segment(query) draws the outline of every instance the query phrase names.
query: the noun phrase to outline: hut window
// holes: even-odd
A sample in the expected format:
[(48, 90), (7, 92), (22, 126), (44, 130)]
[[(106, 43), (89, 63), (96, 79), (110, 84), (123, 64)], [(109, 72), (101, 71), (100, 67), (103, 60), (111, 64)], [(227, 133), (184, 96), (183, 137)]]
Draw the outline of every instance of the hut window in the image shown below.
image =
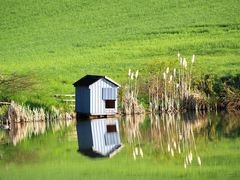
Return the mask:
[(120, 140), (119, 133), (117, 131), (117, 125), (115, 124), (109, 124), (111, 125), (106, 125), (107, 131), (105, 134), (105, 145), (113, 145), (120, 144)]
[(113, 125), (107, 125), (107, 133), (116, 132), (117, 132), (117, 129), (115, 124)]
[(103, 100), (116, 100), (117, 96), (117, 89), (115, 88), (103, 88), (102, 91), (102, 96)]
[(115, 100), (106, 100), (105, 103), (105, 108), (115, 108)]

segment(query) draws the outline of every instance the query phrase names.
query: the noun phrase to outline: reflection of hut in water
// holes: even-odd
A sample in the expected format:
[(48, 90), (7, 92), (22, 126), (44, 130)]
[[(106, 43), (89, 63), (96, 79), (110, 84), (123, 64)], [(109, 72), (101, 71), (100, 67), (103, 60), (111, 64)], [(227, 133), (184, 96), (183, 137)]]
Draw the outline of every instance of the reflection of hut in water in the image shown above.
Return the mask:
[(75, 86), (76, 90), (75, 110), (77, 113), (77, 115), (98, 116), (100, 116), (115, 115), (117, 112), (117, 92), (120, 85), (111, 79), (105, 76), (87, 75), (82, 78), (73, 84)]
[(118, 120), (115, 118), (109, 118), (107, 119), (96, 119), (89, 121), (90, 120), (84, 121), (79, 121), (77, 124), (77, 133), (78, 139), (79, 151), (87, 155), (96, 157), (97, 156), (106, 156), (110, 157), (112, 156), (121, 149), (121, 145), (119, 127)]

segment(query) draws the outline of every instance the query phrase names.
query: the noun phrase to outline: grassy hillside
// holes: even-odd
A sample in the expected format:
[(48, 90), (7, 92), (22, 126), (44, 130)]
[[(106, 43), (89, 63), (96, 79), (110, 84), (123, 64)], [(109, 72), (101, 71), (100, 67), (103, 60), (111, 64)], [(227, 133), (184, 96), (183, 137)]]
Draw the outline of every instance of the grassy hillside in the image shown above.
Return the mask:
[(139, 69), (142, 76), (146, 76), (154, 71), (161, 70), (164, 66), (176, 63), (176, 55), (178, 50), (188, 58), (193, 54), (197, 55), (196, 67), (196, 74), (205, 73), (212, 73), (220, 75), (236, 73), (240, 71), (240, 0), (160, 0), (153, 0), (149, 1), (141, 0), (132, 1), (126, 0), (82, 0), (54, 1), (38, 0), (1, 0), (0, 11), (0, 73), (15, 73), (33, 75), (39, 84), (35, 92), (21, 93), (12, 98), (21, 101), (28, 101), (48, 105), (57, 103), (50, 97), (54, 94), (75, 92), (71, 84), (85, 74), (102, 74), (110, 76), (118, 81), (124, 81), (128, 68)]

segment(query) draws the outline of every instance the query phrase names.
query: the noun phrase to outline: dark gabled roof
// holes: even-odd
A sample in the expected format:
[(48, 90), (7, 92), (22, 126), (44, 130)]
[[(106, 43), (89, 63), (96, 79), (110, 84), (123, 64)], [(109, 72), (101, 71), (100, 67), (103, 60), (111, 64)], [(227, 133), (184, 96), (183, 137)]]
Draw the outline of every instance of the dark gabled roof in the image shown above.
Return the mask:
[(85, 76), (79, 80), (77, 81), (73, 84), (75, 87), (78, 86), (89, 86), (94, 83), (100, 79), (104, 78), (105, 79), (114, 84), (118, 87), (120, 87), (120, 85), (111, 79), (106, 76), (91, 75), (87, 75)]
[(79, 80), (74, 83), (73, 85), (76, 86), (88, 86), (92, 84), (102, 78), (104, 78), (104, 76), (91, 75), (87, 75), (85, 76)]

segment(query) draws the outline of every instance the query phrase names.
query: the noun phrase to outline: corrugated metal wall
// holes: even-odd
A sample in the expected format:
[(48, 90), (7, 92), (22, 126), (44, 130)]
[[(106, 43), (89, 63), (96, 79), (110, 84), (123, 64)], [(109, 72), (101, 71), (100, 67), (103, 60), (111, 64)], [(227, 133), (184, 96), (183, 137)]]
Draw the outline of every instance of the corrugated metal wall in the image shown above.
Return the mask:
[[(98, 152), (99, 152), (104, 155), (106, 155), (110, 152), (118, 145), (120, 145), (120, 137), (118, 120), (115, 118), (110, 118), (106, 119), (96, 119), (91, 121), (91, 125), (93, 142), (93, 149)], [(117, 129), (117, 132), (115, 133), (107, 133), (107, 125), (114, 125), (112, 124), (116, 125)], [(108, 139), (111, 143), (109, 145)]]
[(78, 142), (79, 150), (91, 149), (93, 145), (93, 140), (92, 136), (91, 123), (90, 121), (80, 121), (82, 122), (78, 122), (76, 126), (77, 132)]
[(120, 144), (119, 133), (117, 132), (112, 132), (110, 133), (106, 133), (105, 136), (105, 144), (108, 145), (113, 145)]
[(77, 112), (86, 113), (90, 113), (90, 89), (87, 87), (76, 87), (75, 89), (76, 93), (74, 94), (76, 94), (75, 107), (75, 111)]
[(114, 84), (104, 79), (101, 79), (89, 86), (91, 92), (90, 101), (90, 111), (92, 115), (98, 115), (113, 114), (117, 113), (117, 98), (116, 96), (115, 107), (114, 109), (105, 109), (105, 102), (103, 99), (103, 93), (103, 88), (115, 88), (115, 90), (110, 92), (111, 91), (108, 91), (104, 92), (105, 93), (111, 93), (108, 95), (106, 94), (105, 97), (109, 97), (113, 96), (112, 93), (117, 94), (117, 86)]

